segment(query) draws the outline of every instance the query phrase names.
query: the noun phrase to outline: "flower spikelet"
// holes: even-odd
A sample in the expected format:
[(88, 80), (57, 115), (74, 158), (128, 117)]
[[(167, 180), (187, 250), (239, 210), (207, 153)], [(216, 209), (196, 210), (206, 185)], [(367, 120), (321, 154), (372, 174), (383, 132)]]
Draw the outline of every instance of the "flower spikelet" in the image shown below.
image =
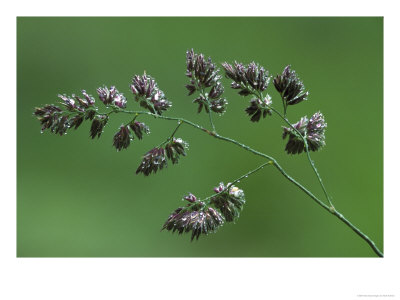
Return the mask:
[(136, 171), (136, 174), (142, 173), (146, 176), (150, 175), (152, 172), (155, 173), (159, 170), (160, 170), (167, 166), (167, 161), (164, 148), (160, 147), (156, 147), (147, 152), (143, 157), (141, 164), (139, 166)]
[(153, 78), (145, 73), (142, 76), (136, 75), (132, 78), (131, 91), (135, 96), (135, 100), (143, 107), (149, 110), (151, 113), (161, 115), (163, 111), (167, 111), (166, 110), (173, 105), (165, 96), (164, 91), (160, 90), (154, 78)]
[(114, 135), (113, 140), (113, 145), (117, 150), (118, 151), (128, 148), (129, 145), (132, 138), (129, 128), (127, 125), (121, 125), (121, 126), (118, 132)]
[(180, 155), (185, 156), (186, 156), (186, 152), (185, 151), (188, 147), (188, 143), (184, 141), (180, 138), (175, 138), (174, 136), (171, 141), (166, 144), (165, 149), (167, 157), (167, 158), (171, 160), (173, 164), (174, 164), (178, 163)]
[(262, 101), (258, 98), (253, 98), (250, 102), (250, 106), (245, 109), (246, 113), (250, 116), (251, 116), (251, 121), (253, 122), (257, 122), (260, 120), (261, 116), (264, 118), (268, 115), (272, 115), (271, 109), (268, 107), (272, 104), (272, 100), (268, 94)]
[(125, 108), (127, 103), (126, 99), (123, 95), (123, 94), (118, 91), (115, 87), (116, 86), (111, 86), (109, 90), (108, 87), (104, 86), (97, 89), (97, 91), (99, 98), (106, 106), (111, 105), (113, 105), (120, 108)]
[(240, 211), (242, 210), (245, 203), (245, 196), (243, 191), (237, 187), (229, 184), (226, 186), (221, 182), (219, 186), (213, 189), (217, 194), (212, 198), (211, 203), (220, 211), (224, 218), (228, 222), (232, 222), (236, 220), (240, 215)]
[(297, 104), (307, 99), (309, 92), (305, 90), (304, 84), (298, 77), (295, 71), (290, 69), (290, 65), (287, 65), (281, 74), (276, 76), (273, 82), (276, 89), (282, 96), (283, 101), (285, 101), (287, 105), (292, 105)]
[(249, 63), (251, 64), (246, 65), (236, 62), (232, 65), (226, 62), (222, 64), (225, 71), (226, 77), (234, 81), (230, 84), (233, 89), (238, 89), (240, 95), (245, 96), (252, 94), (256, 91), (261, 92), (267, 89), (270, 80), (269, 71), (260, 66), (254, 62)]
[(201, 234), (206, 235), (216, 231), (224, 222), (222, 215), (212, 207), (207, 207), (193, 195), (191, 194), (183, 198), (190, 202), (186, 207), (181, 207), (177, 209), (171, 214), (163, 225), (162, 230), (166, 229), (166, 230), (174, 232), (176, 231), (180, 234), (185, 233), (192, 232), (191, 236), (191, 240), (198, 239)]
[[(323, 117), (322, 113), (318, 112), (312, 116), (310, 120), (305, 116), (300, 119), (300, 121), (292, 125), (307, 141), (308, 148), (312, 151), (317, 151), (321, 149), (325, 144), (325, 130), (327, 126)], [(306, 150), (303, 138), (299, 136), (299, 134), (291, 128), (284, 127), (283, 138), (284, 140), (287, 136), (289, 138), (287, 143), (285, 147), (285, 151), (289, 154), (299, 154)]]

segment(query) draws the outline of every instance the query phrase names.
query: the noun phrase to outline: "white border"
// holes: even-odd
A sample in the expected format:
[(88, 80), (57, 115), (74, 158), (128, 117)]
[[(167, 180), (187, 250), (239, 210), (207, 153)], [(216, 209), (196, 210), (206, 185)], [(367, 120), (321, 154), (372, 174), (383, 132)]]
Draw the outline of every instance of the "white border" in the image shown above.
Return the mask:
[[(399, 236), (398, 231), (399, 197), (396, 192), (398, 159), (398, 138), (399, 86), (398, 72), (399, 68), (398, 15), (395, 5), (384, 1), (274, 1), (270, 3), (263, 1), (180, 1), (100, 1), (88, 2), (71, 0), (66, 2), (52, 1), (17, 1), (1, 11), (1, 54), (2, 111), (0, 120), (1, 140), (1, 175), (0, 228), (1, 232), (0, 299), (142, 299), (319, 299), (364, 299), (357, 294), (395, 295), (389, 299), (400, 299), (400, 291), (397, 276), (399, 264)], [(126, 15), (172, 15), (177, 16), (194, 15), (211, 15), (326, 16), (385, 16), (385, 207), (385, 259), (295, 259), (135, 259), (38, 259), (16, 258), (16, 204), (16, 180), (15, 163), (16, 155), (15, 106), (11, 105), (16, 97), (16, 16), (73, 15), (83, 15), (121, 16)]]

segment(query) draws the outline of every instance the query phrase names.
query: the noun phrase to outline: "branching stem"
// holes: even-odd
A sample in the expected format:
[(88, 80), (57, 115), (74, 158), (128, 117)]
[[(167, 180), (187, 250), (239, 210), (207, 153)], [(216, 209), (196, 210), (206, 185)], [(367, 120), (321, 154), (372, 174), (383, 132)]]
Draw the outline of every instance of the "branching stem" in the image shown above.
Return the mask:
[[(209, 205), (212, 199), (218, 196), (219, 195), (224, 193), (232, 186), (236, 183), (240, 182), (242, 179), (246, 178), (252, 174), (253, 174), (262, 169), (267, 165), (271, 165), (274, 163), (271, 161), (269, 161), (261, 165), (255, 169), (246, 173), (230, 183), (221, 191), (205, 198), (203, 199), (199, 199), (200, 202), (204, 203), (204, 205)], [(182, 209), (187, 210), (189, 209), (195, 205), (198, 205), (198, 203), (192, 203)]]
[[(267, 164), (273, 164), (278, 171), (287, 179), (304, 192), (320, 206), (330, 213), (335, 216), (354, 231), (358, 235), (367, 242), (372, 249), (379, 257), (383, 257), (383, 253), (379, 249), (372, 240), (348, 220), (332, 206), (327, 205), (319, 199), (306, 188), (289, 175), (279, 164), (273, 157), (253, 149), (248, 146), (230, 138), (219, 135), (214, 131), (212, 132), (195, 123), (182, 118), (163, 116), (144, 111), (113, 110), (116, 113), (122, 112), (121, 113), (131, 114), (146, 115), (166, 120), (172, 120), (179, 121), (204, 132), (218, 139), (226, 141), (234, 144), (256, 155), (267, 159), (268, 162), (256, 169), (244, 175), (244, 177), (254, 173), (262, 168)], [(278, 113), (285, 121), (287, 123), (293, 128), (289, 121), (284, 117)], [(315, 168), (314, 169), (319, 179), (321, 178)], [(322, 180), (320, 182), (322, 185)]]
[[(212, 114), (209, 102), (207, 105), (208, 106), (208, 110), (209, 120), (212, 127), (213, 132), (216, 132), (216, 129), (212, 119)], [(208, 98), (207, 101), (208, 103)]]
[(212, 119), (212, 113), (210, 105), (210, 102), (208, 96), (205, 92), (204, 88), (200, 86), (201, 93), (204, 98), (206, 99), (207, 105), (207, 109), (210, 123), (212, 127), (213, 132), (216, 132), (216, 129)]
[(295, 131), (299, 137), (301, 137), (305, 146), (305, 148), (308, 160), (312, 168), (318, 179), (322, 189), (330, 205), (331, 209), (334, 209), (333, 203), (332, 203), (325, 187), (322, 180), (321, 176), (320, 176), (316, 167), (312, 159), (311, 158), (307, 140), (306, 141), (306, 137), (301, 134), (289, 121), (286, 117), (282, 116), (282, 114), (277, 110), (270, 106), (268, 107), (277, 114), (285, 123), (289, 125), (289, 127)]
[(169, 140), (173, 140), (172, 139), (178, 130), (182, 123), (183, 122), (179, 120), (178, 123), (177, 127), (175, 128), (169, 139)]
[[(313, 170), (317, 177), (321, 187), (330, 206), (330, 210), (335, 210), (335, 208), (330, 198), (324, 185), (321, 177), (312, 159), (311, 158), (307, 140), (306, 137), (301, 134), (289, 121), (286, 117), (287, 106), (286, 102), (283, 97), (282, 93), (280, 93), (283, 105), (284, 110), (284, 114), (283, 115), (277, 110), (271, 106), (268, 106), (268, 108), (275, 112), (298, 136), (302, 139), (305, 146), (305, 151), (307, 155), (308, 160)], [(255, 90), (250, 87), (246, 87), (252, 92), (252, 94), (261, 99), (263, 99), (263, 95), (262, 92), (259, 92)]]
[(243, 179), (255, 173), (263, 168), (267, 165), (271, 165), (274, 163), (271, 161), (269, 161), (261, 165), (255, 169), (250, 171), (236, 179), (227, 185), (223, 190), (216, 194), (210, 196), (200, 201), (207, 202), (212, 198), (227, 191), (231, 186), (239, 182)]

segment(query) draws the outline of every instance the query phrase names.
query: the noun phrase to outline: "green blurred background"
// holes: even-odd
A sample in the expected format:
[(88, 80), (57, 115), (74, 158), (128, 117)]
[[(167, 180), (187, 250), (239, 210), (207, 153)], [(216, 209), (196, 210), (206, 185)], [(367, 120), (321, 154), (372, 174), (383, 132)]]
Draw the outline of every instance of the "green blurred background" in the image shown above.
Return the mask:
[[(327, 122), (327, 146), (321, 151), (312, 155), (337, 208), (383, 249), (383, 18), (27, 18), (17, 18), (17, 257), (319, 257), (364, 257), (376, 256), (365, 242), (336, 218), (330, 215), (271, 167), (259, 172), (238, 185), (246, 192), (247, 202), (237, 224), (227, 224), (218, 231), (191, 243), (190, 237), (160, 231), (161, 226), (172, 211), (183, 204), (181, 197), (189, 191), (200, 197), (208, 196), (219, 182), (232, 180), (263, 163), (262, 159), (234, 145), (214, 139), (199, 131), (183, 126), (177, 135), (190, 143), (188, 156), (154, 176), (136, 176), (135, 171), (143, 154), (162, 141), (176, 126), (175, 122), (142, 118), (151, 128), (152, 134), (134, 142), (128, 150), (117, 152), (112, 146), (112, 136), (121, 124), (131, 117), (120, 115), (113, 116), (100, 140), (89, 140), (89, 122), (62, 137), (48, 133), (40, 134), (40, 125), (32, 115), (34, 107), (57, 102), (57, 93), (79, 93), (82, 88), (95, 95), (97, 86), (114, 84), (129, 100), (128, 108), (137, 108), (129, 89), (132, 76), (146, 72), (154, 77), (173, 105), (166, 115), (183, 117), (208, 127), (207, 114), (196, 114), (197, 107), (187, 95), (185, 71), (185, 50), (193, 48), (218, 62), (238, 60), (247, 63), (253, 60), (266, 67), (274, 76), (290, 63), (310, 91), (309, 101), (290, 107), (288, 117), (294, 123), (301, 117), (322, 110)], [(281, 138), (281, 123), (275, 116), (253, 124), (243, 111), (250, 99), (238, 96), (229, 86), (229, 81), (224, 79), (229, 107), (223, 118), (214, 116), (218, 133), (236, 139), (276, 158), (287, 171), (323, 200), (323, 194), (305, 156), (288, 156), (283, 151), (285, 143)], [(278, 109), (281, 103), (272, 85), (268, 89)]]

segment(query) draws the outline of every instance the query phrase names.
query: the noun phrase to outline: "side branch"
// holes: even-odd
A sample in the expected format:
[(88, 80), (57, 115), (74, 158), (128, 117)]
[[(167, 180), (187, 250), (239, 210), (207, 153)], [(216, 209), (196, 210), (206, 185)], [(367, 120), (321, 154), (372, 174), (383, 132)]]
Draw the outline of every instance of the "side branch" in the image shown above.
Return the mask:
[(289, 175), (286, 172), (273, 157), (253, 149), (248, 146), (230, 138), (222, 136), (214, 132), (211, 132), (205, 128), (199, 125), (185, 119), (181, 118), (174, 117), (170, 117), (154, 114), (149, 112), (141, 111), (114, 110), (113, 112), (118, 113), (122, 113), (143, 115), (147, 115), (162, 119), (169, 120), (179, 121), (183, 123), (187, 124), (208, 134), (218, 139), (226, 141), (234, 144), (256, 155), (260, 156), (269, 160), (266, 164), (263, 165), (255, 170), (259, 170), (267, 164), (271, 164), (272, 163), (283, 176), (303, 191), (319, 205), (327, 211), (335, 216), (349, 227), (358, 235), (367, 242), (372, 249), (379, 257), (383, 257), (383, 253), (379, 250), (373, 241), (335, 209), (327, 205), (319, 199), (306, 188)]
[(278, 111), (272, 107), (268, 107), (277, 114), (290, 128), (296, 132), (303, 141), (305, 148), (308, 160), (313, 170), (317, 177), (323, 191), (330, 205), (331, 209), (334, 209), (333, 203), (331, 201), (326, 189), (315, 165), (311, 158), (307, 140), (306, 139), (288, 120), (285, 116), (281, 116), (283, 115)]

